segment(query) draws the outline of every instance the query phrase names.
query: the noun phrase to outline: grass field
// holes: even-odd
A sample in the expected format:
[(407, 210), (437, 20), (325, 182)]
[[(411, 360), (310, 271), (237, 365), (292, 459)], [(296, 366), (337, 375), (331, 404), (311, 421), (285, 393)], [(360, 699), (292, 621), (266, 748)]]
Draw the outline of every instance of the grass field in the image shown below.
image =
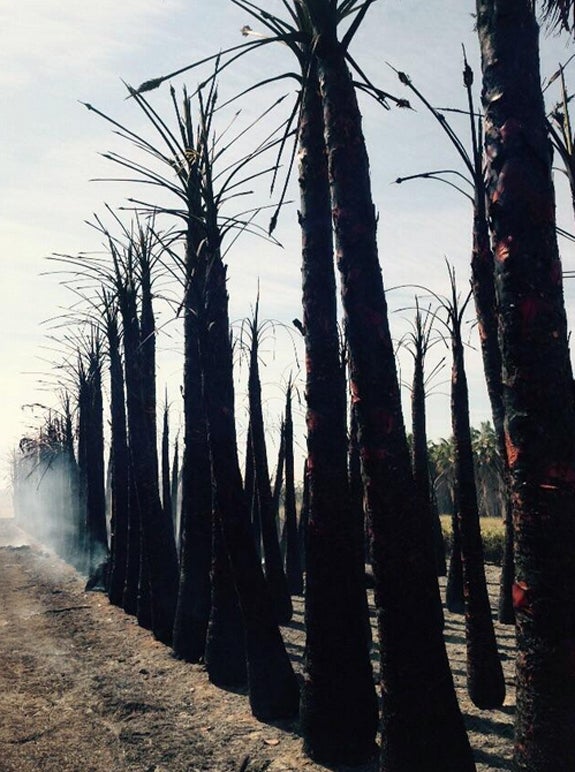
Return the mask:
[[(504, 522), (498, 518), (489, 518), (485, 517), (480, 519), (480, 524), (484, 550), (485, 561), (494, 564), (501, 565), (502, 558), (504, 547)], [(451, 553), (452, 532), (451, 519), (450, 515), (445, 514), (440, 516), (441, 525), (448, 553)]]

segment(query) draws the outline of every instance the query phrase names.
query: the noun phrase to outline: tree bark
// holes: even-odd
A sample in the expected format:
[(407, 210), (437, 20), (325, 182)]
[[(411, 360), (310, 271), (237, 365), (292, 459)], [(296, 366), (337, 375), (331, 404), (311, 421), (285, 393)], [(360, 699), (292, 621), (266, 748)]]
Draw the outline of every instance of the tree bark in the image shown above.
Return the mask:
[(515, 541), (515, 582), (513, 588), (518, 647), (515, 761), (517, 769), (532, 772), (563, 772), (573, 768), (573, 736), (575, 729), (575, 670), (573, 666), (575, 567), (575, 416), (560, 263), (555, 232), (555, 205), (551, 171), (552, 153), (546, 125), (539, 70), (538, 29), (529, 0), (509, 0), (504, 5), (490, 0), (477, 0), (477, 23), (482, 59), (488, 206), (495, 260), (495, 278), (504, 391), (506, 456), (510, 471)]
[(354, 548), (358, 530), (354, 527), (347, 469), (346, 383), (337, 325), (337, 310), (329, 181), (324, 141), (322, 108), (316, 71), (312, 69), (304, 86), (299, 135), (300, 151), (299, 175), (301, 207), (303, 302), (306, 355), (306, 414), (309, 486), (309, 515), (306, 544), (305, 619), (306, 623), (305, 674), (301, 704), (301, 723), (306, 753), (319, 763), (354, 764), (364, 763), (374, 755), (378, 711), (360, 598), (365, 594), (362, 550)]
[(357, 410), (362, 468), (372, 540), (372, 553), (376, 583), (375, 596), (381, 652), (381, 681), (384, 696), (381, 769), (391, 772), (474, 770), (474, 764), (455, 694), (440, 625), (436, 619), (437, 587), (432, 554), (426, 553), (421, 537), (422, 524), (416, 510), (409, 454), (401, 410), (401, 403), (376, 240), (376, 216), (371, 194), (368, 160), (354, 86), (338, 41), (329, 3), (306, 3), (318, 36), (316, 51), (323, 107), (337, 257), (350, 355), (351, 394)]
[[(451, 392), (451, 407), (455, 457), (455, 492), (456, 508), (460, 531), (466, 630), (467, 660), (467, 684), (469, 696), (474, 704), (481, 709), (491, 709), (501, 707), (505, 698), (505, 683), (500, 659), (498, 654), (486, 582), (477, 498), (469, 417), (468, 390), (464, 364), (464, 353), (460, 330), (460, 320), (453, 321), (452, 338), (453, 359)], [(453, 311), (457, 314), (456, 306)]]
[(299, 699), (298, 685), (280, 633), (272, 602), (254, 545), (238, 460), (234, 405), (233, 363), (229, 327), (226, 271), (219, 255), (215, 254), (209, 262), (205, 317), (203, 321), (200, 348), (204, 377), (212, 478), (214, 483), (215, 506), (221, 517), (223, 533), (240, 601), (245, 630), (250, 704), (253, 714), (261, 720), (268, 721), (292, 718), (297, 715)]

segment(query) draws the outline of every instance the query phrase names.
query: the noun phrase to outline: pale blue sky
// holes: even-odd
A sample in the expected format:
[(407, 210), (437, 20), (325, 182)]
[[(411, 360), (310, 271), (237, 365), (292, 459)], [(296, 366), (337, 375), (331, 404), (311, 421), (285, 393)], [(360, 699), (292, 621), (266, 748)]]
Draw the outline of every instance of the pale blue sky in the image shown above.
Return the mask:
[[(90, 178), (115, 175), (115, 170), (97, 154), (111, 149), (131, 153), (103, 122), (78, 102), (88, 102), (134, 128), (143, 126), (136, 105), (126, 100), (121, 78), (134, 85), (242, 41), (240, 27), (255, 23), (226, 0), (102, 0), (88, 5), (72, 0), (0, 0), (0, 91), (3, 103), (0, 130), (0, 323), (3, 334), (0, 349), (0, 460), (5, 460), (30, 421), (22, 403), (51, 401), (49, 394), (38, 389), (36, 374), (48, 371), (44, 322), (72, 301), (55, 276), (40, 275), (51, 269), (45, 258), (53, 252), (75, 253), (98, 248), (98, 238), (83, 222), (103, 210), (104, 201), (115, 207), (124, 203), (129, 191), (119, 184), (89, 182)], [(456, 164), (455, 155), (436, 124), (423, 111), (387, 111), (363, 101), (364, 123), (371, 158), (374, 198), (380, 214), (380, 253), (387, 287), (415, 282), (443, 291), (446, 285), (445, 256), (455, 263), (462, 289), (469, 276), (470, 205), (455, 193), (435, 183), (392, 184), (395, 177)], [(465, 106), (465, 96), (461, 84), (461, 42), (465, 45), (479, 84), (477, 43), (473, 28), (473, 1), (450, 0), (422, 3), (415, 0), (380, 0), (371, 10), (351, 52), (380, 88), (408, 97), (385, 62), (406, 71), (434, 105)], [(283, 251), (262, 242), (243, 241), (229, 254), (231, 315), (238, 318), (248, 315), (260, 277), (262, 315), (288, 322), (300, 313), (299, 237), (294, 204), (286, 208), (278, 233)], [(264, 373), (269, 421), (275, 422), (281, 410), (281, 389), (276, 385), (294, 367), (292, 345), (287, 335), (279, 330)], [(242, 61), (231, 75), (222, 77), (221, 92), (227, 95), (291, 62), (287, 52), (275, 45), (273, 51)], [(178, 346), (178, 339), (160, 335), (158, 345), (167, 352), (161, 356), (160, 389), (166, 381), (175, 405), (180, 379), (178, 359), (170, 350)], [(472, 396), (472, 419), (475, 424), (489, 417), (479, 357), (470, 351), (468, 365)], [(429, 400), (429, 434), (434, 437), (450, 434), (446, 386)], [(571, 53), (566, 39), (542, 37), (545, 75)], [(561, 182), (558, 213), (561, 226), (574, 231), (572, 211)], [(245, 99), (239, 125), (264, 107), (265, 94)], [(169, 117), (167, 87), (149, 96), (154, 107)], [(413, 291), (391, 292), (389, 300), (391, 310), (410, 304)], [(566, 270), (574, 267), (573, 246), (560, 242)], [(392, 327), (398, 337), (405, 328), (401, 314), (392, 314)], [(201, 76), (192, 73), (173, 82), (194, 87)], [(409, 359), (402, 358), (403, 377), (410, 378)], [(567, 282), (570, 319), (575, 296)], [(282, 5), (274, 0), (265, 6), (278, 11)], [(283, 84), (277, 94), (296, 87)]]

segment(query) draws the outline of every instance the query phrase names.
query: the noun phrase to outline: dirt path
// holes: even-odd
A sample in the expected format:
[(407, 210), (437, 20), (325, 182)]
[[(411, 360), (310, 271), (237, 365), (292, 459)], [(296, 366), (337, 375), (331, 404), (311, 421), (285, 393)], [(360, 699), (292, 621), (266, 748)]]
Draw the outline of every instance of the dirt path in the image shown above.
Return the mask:
[[(0, 520), (0, 772), (123, 772), (131, 769), (143, 772), (235, 772), (249, 755), (248, 772), (290, 772), (326, 769), (304, 758), (296, 725), (265, 725), (252, 719), (245, 696), (216, 689), (210, 684), (201, 666), (191, 666), (173, 659), (168, 650), (121, 611), (109, 605), (104, 595), (84, 592), (84, 581), (74, 570), (37, 545), (26, 546), (28, 539), (9, 520)], [(469, 704), (465, 691), (465, 652), (462, 619), (447, 614), (446, 639), (479, 772), (510, 769), (513, 694), (509, 694), (502, 711), (478, 711)], [(296, 667), (300, 666), (303, 647), (302, 605), (297, 598), (294, 622), (283, 631)], [(511, 629), (498, 626), (497, 631), (508, 682), (512, 675), (513, 636)], [(496, 569), (489, 571), (492, 592), (496, 593)], [(354, 769), (358, 772), (375, 772), (376, 764)]]

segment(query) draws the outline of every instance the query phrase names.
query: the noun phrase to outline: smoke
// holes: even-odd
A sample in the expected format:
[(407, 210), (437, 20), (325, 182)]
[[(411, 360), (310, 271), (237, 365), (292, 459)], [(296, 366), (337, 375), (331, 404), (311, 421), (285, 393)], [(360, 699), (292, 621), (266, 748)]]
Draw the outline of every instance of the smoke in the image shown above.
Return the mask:
[(80, 572), (90, 576), (100, 564), (106, 561), (108, 554), (107, 545), (91, 538), (87, 524), (86, 489), (73, 454), (59, 444), (49, 445), (44, 442), (26, 440), (22, 442), (14, 462), (13, 487), (14, 514), (18, 525), (26, 531), (36, 540), (41, 542), (67, 562), (75, 566)]

